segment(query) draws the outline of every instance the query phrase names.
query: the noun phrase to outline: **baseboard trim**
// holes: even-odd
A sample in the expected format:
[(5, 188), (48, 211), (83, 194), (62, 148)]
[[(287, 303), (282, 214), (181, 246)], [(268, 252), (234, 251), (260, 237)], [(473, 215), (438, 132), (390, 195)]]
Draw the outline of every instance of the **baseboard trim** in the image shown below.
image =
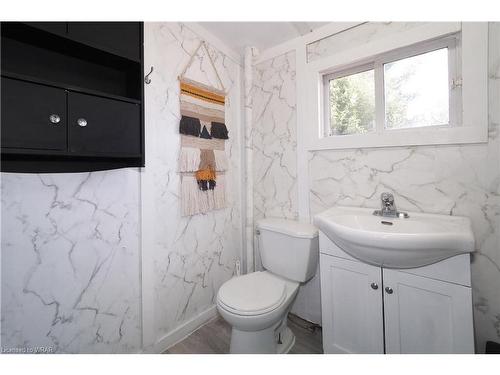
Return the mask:
[(174, 345), (183, 340), (199, 328), (217, 316), (217, 310), (216, 305), (212, 305), (201, 313), (192, 318), (173, 330), (161, 338), (150, 348), (144, 350), (143, 353), (155, 354), (159, 354), (164, 352)]

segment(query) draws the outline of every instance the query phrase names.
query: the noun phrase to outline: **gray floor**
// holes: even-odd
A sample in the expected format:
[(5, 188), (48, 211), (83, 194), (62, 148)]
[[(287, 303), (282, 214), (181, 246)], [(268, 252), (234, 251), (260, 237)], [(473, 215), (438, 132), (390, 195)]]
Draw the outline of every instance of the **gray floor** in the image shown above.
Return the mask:
[[(185, 339), (167, 350), (165, 353), (170, 354), (224, 354), (229, 353), (229, 348), (231, 328), (220, 316), (198, 329)], [(322, 345), (321, 328), (294, 315), (289, 314), (288, 324), (296, 338), (296, 342), (290, 353), (293, 354), (322, 354)]]

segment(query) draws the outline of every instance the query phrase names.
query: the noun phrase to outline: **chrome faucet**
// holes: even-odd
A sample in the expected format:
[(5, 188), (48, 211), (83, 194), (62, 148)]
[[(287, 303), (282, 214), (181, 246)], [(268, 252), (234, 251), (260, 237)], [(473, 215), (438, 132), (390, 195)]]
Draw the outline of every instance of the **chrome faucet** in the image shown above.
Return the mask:
[(407, 218), (410, 216), (406, 213), (397, 211), (397, 210), (393, 194), (384, 191), (381, 195), (381, 209), (373, 211), (373, 215), (387, 217), (398, 217)]
[(383, 214), (383, 216), (394, 216), (396, 212), (397, 212), (393, 194), (387, 192), (383, 192), (381, 195), (381, 211)]

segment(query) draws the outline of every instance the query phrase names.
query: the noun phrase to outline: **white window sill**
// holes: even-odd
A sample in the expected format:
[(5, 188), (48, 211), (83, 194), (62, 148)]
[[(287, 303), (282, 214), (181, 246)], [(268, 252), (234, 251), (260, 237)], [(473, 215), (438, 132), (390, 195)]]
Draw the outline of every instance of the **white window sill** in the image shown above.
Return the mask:
[(397, 147), (407, 146), (430, 145), (464, 144), (473, 143), (484, 143), (488, 141), (488, 136), (487, 129), (479, 129), (476, 127), (458, 127), (454, 128), (446, 127), (438, 127), (432, 128), (422, 128), (400, 129), (387, 131), (382, 134), (376, 132), (359, 135), (344, 135), (320, 138), (307, 147), (308, 151), (334, 149), (368, 148), (387, 147)]

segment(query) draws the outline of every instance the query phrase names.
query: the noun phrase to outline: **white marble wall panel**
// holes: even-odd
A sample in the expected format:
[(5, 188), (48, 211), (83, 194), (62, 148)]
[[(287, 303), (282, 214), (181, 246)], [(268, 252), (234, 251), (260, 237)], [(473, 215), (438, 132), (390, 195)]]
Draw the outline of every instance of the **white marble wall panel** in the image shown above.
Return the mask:
[(2, 173), (1, 192), (2, 310), (2, 349), (31, 350), (36, 347), (44, 347), (51, 353), (126, 353), (139, 352), (141, 343), (140, 298), (139, 195), (139, 172), (135, 168), (101, 172), (65, 174), (24, 174)]
[(353, 47), (357, 47), (361, 44), (392, 35), (396, 33), (410, 29), (416, 26), (421, 26), (426, 23), (420, 22), (368, 22), (346, 30), (311, 43), (307, 45), (306, 49), (308, 62), (314, 61), (338, 53), (345, 51)]
[(489, 142), (485, 144), (453, 146), (440, 146), (328, 151), (317, 151), (310, 154), (310, 205), (312, 215), (335, 205), (378, 207), (380, 192), (389, 191), (395, 194), (398, 209), (467, 216), (471, 218), (476, 240), (476, 252), (473, 258), (472, 275), (475, 326), (477, 351), (484, 351), (485, 340), (500, 341), (500, 136), (500, 23), (494, 23), (490, 25), (489, 102)]
[(252, 109), (253, 117), (252, 125), (253, 149), (254, 220), (266, 217), (278, 217), (292, 219), (296, 219), (298, 215), (297, 180), (296, 102), (295, 65), (295, 50), (261, 63), (254, 66), (252, 95), (253, 105)]
[[(227, 208), (189, 217), (181, 217), (180, 200), (180, 177), (177, 164), (180, 146), (179, 123), (180, 119), (178, 78), (201, 41), (200, 37), (182, 23), (145, 23), (145, 67), (154, 66), (151, 85), (146, 86), (146, 139), (147, 157), (142, 196), (146, 201), (148, 219), (143, 224), (151, 240), (143, 251), (148, 260), (143, 271), (151, 282), (144, 285), (144, 302), (152, 320), (146, 323), (153, 326), (148, 328), (154, 337), (146, 338), (145, 345), (155, 345), (177, 328), (214, 305), (218, 287), (233, 275), (236, 261), (240, 258), (242, 249), (241, 236), (242, 226), (240, 210), (241, 188), (241, 148), (239, 122), (240, 77), (238, 64), (219, 51), (208, 45), (210, 52), (228, 94), (225, 110), (230, 139), (226, 143), (226, 151), (231, 165), (226, 175)], [(186, 73), (187, 78), (221, 88), (204, 49), (200, 49), (191, 66)]]

